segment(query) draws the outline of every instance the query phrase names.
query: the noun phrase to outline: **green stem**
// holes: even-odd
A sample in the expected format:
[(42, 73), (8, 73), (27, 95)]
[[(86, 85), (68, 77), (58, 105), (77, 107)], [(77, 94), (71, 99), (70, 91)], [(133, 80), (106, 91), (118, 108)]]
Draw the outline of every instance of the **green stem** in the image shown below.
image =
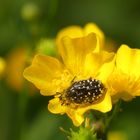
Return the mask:
[(24, 135), (25, 129), (25, 119), (27, 108), (29, 96), (28, 93), (29, 95), (28, 90), (28, 88), (26, 84), (26, 82), (23, 89), (21, 92), (20, 94), (19, 92), (18, 103), (18, 108), (17, 112), (18, 110), (17, 115), (17, 135), (16, 139), (19, 140), (23, 139), (22, 138), (23, 133)]
[[(110, 117), (108, 116), (106, 116), (105, 125), (105, 130), (106, 132), (112, 120), (116, 117), (120, 110), (121, 102), (119, 99), (118, 103), (115, 104), (114, 108)], [(108, 119), (108, 117), (109, 117), (109, 118)]]

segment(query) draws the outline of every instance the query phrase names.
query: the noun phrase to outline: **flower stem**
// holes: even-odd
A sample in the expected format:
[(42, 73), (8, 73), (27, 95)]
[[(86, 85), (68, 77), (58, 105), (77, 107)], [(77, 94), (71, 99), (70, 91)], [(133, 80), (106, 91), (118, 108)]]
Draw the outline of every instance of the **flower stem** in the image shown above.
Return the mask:
[(28, 93), (28, 87), (26, 83), (27, 82), (25, 82), (23, 90), (22, 90), (20, 94), (19, 92), (18, 103), (17, 118), (17, 129), (16, 133), (17, 131), (17, 135), (16, 139), (19, 140), (23, 139), (22, 138), (22, 136), (25, 131), (24, 132), (25, 128), (25, 116), (27, 108), (29, 96)]
[(105, 132), (106, 132), (111, 122), (117, 115), (120, 111), (121, 101), (120, 99), (115, 105), (113, 110), (111, 116), (106, 116), (105, 125), (105, 130), (104, 128)]

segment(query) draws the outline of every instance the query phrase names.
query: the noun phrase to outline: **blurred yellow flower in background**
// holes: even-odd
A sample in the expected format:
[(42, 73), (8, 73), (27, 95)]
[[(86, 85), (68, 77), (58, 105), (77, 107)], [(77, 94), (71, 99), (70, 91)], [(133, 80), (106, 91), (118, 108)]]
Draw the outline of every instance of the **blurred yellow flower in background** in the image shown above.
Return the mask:
[(120, 131), (113, 131), (109, 132), (107, 136), (107, 140), (128, 140), (127, 135), (124, 133)]
[[(25, 66), (26, 68), (27, 63), (31, 64), (31, 59), (33, 58), (29, 57), (29, 50), (27, 45), (21, 45), (23, 46), (13, 49), (7, 56), (6, 63), (7, 63), (5, 72), (5, 76), (7, 84), (13, 89), (19, 92), (20, 91), (24, 88), (24, 81), (25, 81), (23, 77), (23, 73)], [(32, 93), (36, 91), (36, 89), (32, 84), (28, 83), (30, 88), (28, 89), (30, 89), (30, 93)]]
[(6, 80), (8, 84), (9, 85), (14, 89), (18, 91), (20, 91), (23, 87), (23, 82), (24, 80), (22, 74), (25, 67), (26, 60), (27, 56), (27, 48), (23, 47), (18, 47), (20, 48), (16, 48), (9, 53), (7, 57), (7, 61), (6, 74)]
[(108, 83), (110, 87), (111, 92), (111, 96), (112, 96), (114, 102), (119, 101), (117, 100), (122, 99), (126, 101), (130, 100), (136, 96), (140, 96), (140, 50), (138, 49), (134, 49), (130, 48), (126, 45), (122, 45), (118, 50), (116, 54), (116, 66), (114, 70), (109, 79)]
[(3, 76), (4, 70), (5, 72), (6, 63), (4, 59), (0, 57), (0, 77)]
[[(41, 55), (36, 55), (33, 60), (32, 65), (25, 69), (24, 73), (24, 77), (35, 85), (40, 91), (42, 95), (48, 96), (53, 95), (54, 99), (50, 100), (48, 108), (52, 113), (58, 113), (62, 114), (66, 113), (72, 120), (75, 126), (79, 126), (84, 120), (84, 113), (91, 109), (97, 110), (105, 113), (111, 110), (112, 106), (110, 95), (106, 82), (114, 67), (114, 53), (110, 53), (103, 51), (98, 52), (96, 51), (99, 46), (99, 39), (95, 33), (91, 33), (87, 35), (83, 36), (68, 36), (62, 37), (62, 34), (59, 33), (57, 37), (57, 46), (62, 60), (57, 59), (49, 56)], [(72, 32), (74, 33), (79, 34), (76, 32)], [(81, 30), (79, 28), (79, 33)], [(62, 38), (60, 42), (61, 36)]]

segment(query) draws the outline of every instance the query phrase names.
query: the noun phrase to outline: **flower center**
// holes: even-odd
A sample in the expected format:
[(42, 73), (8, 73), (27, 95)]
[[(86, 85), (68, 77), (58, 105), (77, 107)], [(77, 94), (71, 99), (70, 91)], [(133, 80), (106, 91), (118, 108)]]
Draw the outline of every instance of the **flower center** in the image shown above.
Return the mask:
[[(101, 101), (101, 98), (102, 100), (106, 92), (106, 88), (104, 86), (101, 82), (101, 81), (94, 79), (90, 78), (87, 80), (82, 80), (74, 82), (65, 92), (65, 98), (64, 102), (61, 104), (65, 104), (68, 105), (72, 103), (77, 104), (84, 105), (97, 103), (97, 102)], [(60, 96), (60, 100), (63, 100), (64, 98), (61, 97), (64, 95)]]

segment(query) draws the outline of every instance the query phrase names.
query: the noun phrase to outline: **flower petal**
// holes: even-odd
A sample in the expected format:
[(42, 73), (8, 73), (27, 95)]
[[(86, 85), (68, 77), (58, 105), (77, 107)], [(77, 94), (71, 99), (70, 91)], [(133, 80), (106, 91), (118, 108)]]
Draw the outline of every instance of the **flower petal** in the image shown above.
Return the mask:
[(63, 105), (62, 106), (60, 101), (59, 98), (55, 98), (51, 100), (50, 99), (48, 106), (48, 110), (53, 113), (56, 114), (61, 113), (59, 114), (64, 114), (66, 112), (67, 108), (67, 107)]
[(91, 74), (88, 77), (92, 76), (98, 78), (96, 79), (100, 79), (102, 82), (106, 82), (106, 80), (113, 70), (115, 65), (114, 53), (109, 53), (105, 51), (101, 51), (100, 53), (92, 53), (87, 55), (86, 60), (85, 67), (85, 71), (86, 75), (89, 74)]
[(58, 33), (56, 38), (56, 42), (58, 46), (61, 44), (61, 39), (66, 36), (69, 36), (71, 38), (76, 38), (84, 36), (83, 35), (83, 31), (81, 27), (79, 26), (69, 26), (71, 27), (67, 27), (63, 29)]
[[(86, 24), (84, 28), (82, 28), (79, 26), (70, 26), (63, 29), (57, 34), (56, 41), (57, 46), (61, 46), (61, 39), (66, 36), (70, 37), (71, 38), (77, 38), (86, 36), (91, 33), (95, 33), (97, 36), (97, 42), (98, 46), (97, 44), (98, 48), (99, 46), (98, 50), (97, 47), (95, 51), (99, 51), (100, 47), (103, 47), (104, 45), (104, 34), (100, 29), (95, 23), (89, 23), (87, 24)], [(58, 49), (59, 51), (59, 48)]]
[(133, 99), (134, 97), (130, 94), (126, 92), (118, 92), (118, 93), (112, 96), (112, 99), (113, 103), (117, 103), (116, 102), (120, 100), (118, 99), (121, 99), (125, 101), (129, 101)]
[(53, 83), (52, 85), (52, 80), (55, 78), (59, 77), (61, 74), (62, 70), (62, 66), (60, 62), (56, 59), (52, 57), (48, 56), (38, 55), (37, 54), (33, 60), (32, 65), (25, 69), (24, 72), (24, 77), (31, 82), (39, 89), (40, 89), (42, 94), (45, 95), (51, 95), (55, 94), (54, 87)]
[(135, 76), (140, 76), (140, 69), (139, 71), (140, 65), (140, 50), (138, 49), (132, 49), (130, 48), (126, 45), (122, 45), (119, 49), (116, 56), (116, 63), (117, 69), (119, 69), (125, 73), (132, 74), (137, 75)]
[(111, 75), (110, 76), (108, 80), (108, 85), (110, 88), (110, 93), (112, 97), (114, 103), (115, 102), (119, 100), (120, 99), (124, 99), (122, 100), (128, 101), (132, 99), (136, 96), (140, 96), (140, 77), (138, 78), (137, 78), (133, 75), (130, 74), (130, 75), (121, 71), (120, 69), (115, 68), (115, 69)]
[(83, 70), (85, 61), (85, 59), (86, 55), (91, 52), (96, 48), (96, 41), (97, 43), (96, 35), (92, 33), (85, 37), (72, 39), (68, 37), (63, 38), (62, 43), (61, 47), (60, 45), (59, 47), (60, 53), (64, 62), (64, 63), (67, 67), (72, 73), (77, 75), (78, 74), (79, 74), (84, 71)]
[(104, 58), (107, 58), (103, 60), (105, 61), (104, 62), (100, 68), (97, 75), (97, 79), (100, 79), (105, 85), (109, 77), (113, 71), (115, 67), (115, 54), (113, 53), (104, 52)]
[(75, 110), (77, 109), (69, 109), (67, 112), (67, 114), (71, 119), (74, 125), (76, 126), (80, 126), (84, 121), (84, 116), (80, 114), (78, 114), (80, 113)]
[(79, 126), (84, 120), (84, 117), (79, 114), (76, 113), (79, 113), (75, 111), (76, 109), (71, 108), (68, 106), (61, 105), (61, 103), (59, 99), (60, 98), (55, 98), (51, 100), (50, 99), (48, 106), (48, 110), (53, 113), (56, 114), (61, 113), (59, 114), (64, 114), (65, 113), (70, 117), (73, 122), (73, 123), (75, 126)]
[(110, 90), (112, 98), (115, 101), (119, 100), (120, 98), (126, 101), (130, 100), (136, 96), (140, 96), (140, 73), (139, 69), (140, 65), (140, 50), (138, 49), (132, 49), (130, 48), (126, 45), (122, 45), (117, 52), (116, 57), (116, 66), (108, 81), (108, 85), (109, 85), (111, 90)]
[(103, 100), (100, 102), (96, 104), (95, 104), (85, 107), (77, 109), (76, 111), (80, 113), (78, 114), (82, 114), (88, 110), (93, 109), (93, 110), (97, 110), (101, 112), (105, 113), (111, 110), (112, 108), (112, 104), (110, 94), (111, 93), (107, 92)]
[(104, 45), (104, 41), (105, 39), (104, 34), (96, 24), (92, 23), (89, 23), (85, 26), (84, 31), (85, 36), (86, 35), (93, 32), (93, 33), (97, 34), (98, 38), (97, 39), (97, 44), (100, 45), (98, 46), (102, 48)]
[(104, 113), (109, 112), (112, 108), (112, 103), (111, 99), (110, 94), (111, 93), (107, 92), (104, 99), (103, 100), (103, 101), (97, 104), (91, 106), (90, 108), (93, 109), (97, 110)]

